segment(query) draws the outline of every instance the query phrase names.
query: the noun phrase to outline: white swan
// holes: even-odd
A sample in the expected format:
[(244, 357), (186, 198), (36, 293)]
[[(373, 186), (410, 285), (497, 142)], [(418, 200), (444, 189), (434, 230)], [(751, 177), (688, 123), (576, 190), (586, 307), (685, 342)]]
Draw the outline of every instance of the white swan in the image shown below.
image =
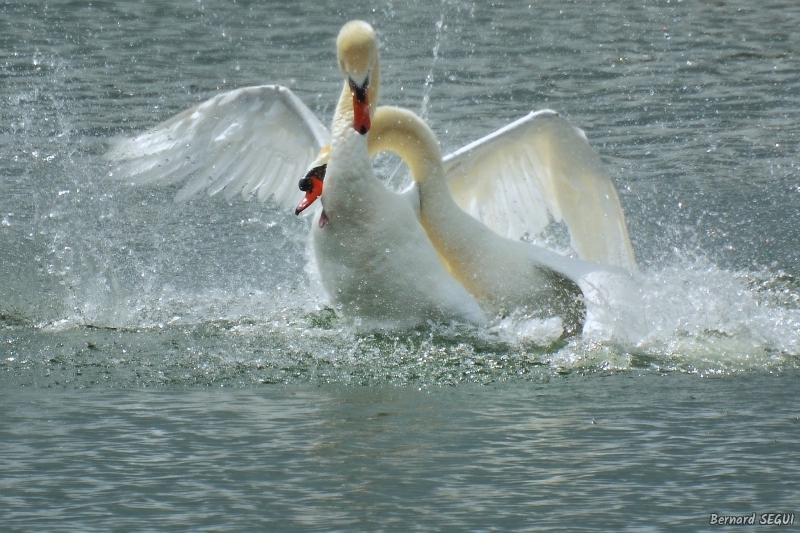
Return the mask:
[(494, 313), (525, 307), (531, 308), (546, 316), (566, 316), (576, 313), (576, 301), (582, 296), (577, 284), (586, 274), (595, 270), (606, 270), (610, 268), (562, 256), (540, 247), (517, 240), (504, 238), (462, 210), (453, 200), (445, 178), (440, 149), (434, 134), (424, 121), (412, 112), (395, 107), (383, 106), (378, 109), (372, 123), (370, 147), (376, 152), (387, 150), (397, 153), (409, 167), (417, 189), (419, 218), (428, 236), (452, 275), (479, 301), (483, 308)]
[[(565, 222), (574, 248), (583, 259), (634, 269), (635, 264), (617, 195), (599, 160), (582, 133), (552, 112), (540, 112), (526, 117), (444, 158), (444, 172), (453, 200), (466, 211), (502, 235), (516, 239), (525, 234), (536, 235), (552, 220)], [(316, 159), (324, 162), (330, 137), (323, 125), (288, 89), (276, 86), (247, 87), (220, 94), (134, 138), (116, 140), (108, 154), (113, 175), (133, 183), (172, 184), (186, 182), (174, 199), (179, 202), (204, 189), (210, 194), (222, 192), (227, 197), (257, 195), (261, 201), (271, 196), (287, 208), (297, 202), (296, 180)], [(367, 98), (377, 101), (378, 64), (376, 51)], [(362, 107), (360, 121), (369, 120), (364, 114)], [(355, 23), (360, 26), (371, 29), (366, 23)]]
[(343, 27), (337, 40), (339, 64), (345, 81), (332, 124), (332, 139), (321, 201), (323, 205), (319, 223), (314, 225), (312, 232), (316, 259), (322, 281), (331, 298), (345, 314), (357, 318), (367, 327), (412, 327), (428, 320), (443, 321), (455, 320), (480, 325), (487, 321), (480, 307), (464, 288), (447, 273), (410, 204), (405, 198), (388, 190), (374, 175), (365, 135), (370, 127), (369, 100), (376, 90), (378, 55), (373, 29), (365, 23), (351, 22)]

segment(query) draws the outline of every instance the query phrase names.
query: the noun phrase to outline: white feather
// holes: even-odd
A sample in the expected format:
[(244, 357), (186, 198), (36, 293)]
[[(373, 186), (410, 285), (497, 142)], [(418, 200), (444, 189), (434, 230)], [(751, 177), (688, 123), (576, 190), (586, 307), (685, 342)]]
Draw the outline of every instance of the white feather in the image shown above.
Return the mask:
[(203, 189), (214, 195), (222, 190), (228, 199), (239, 193), (246, 197), (255, 193), (261, 201), (271, 196), (281, 205), (291, 208), (299, 196), (296, 184), (321, 147), (329, 142), (330, 136), (326, 128), (308, 108), (287, 88), (274, 84), (239, 89), (219, 94), (193, 108), (179, 114), (135, 137), (115, 140), (106, 157), (111, 163), (114, 177), (136, 184), (170, 185), (185, 182), (175, 198), (175, 202), (184, 201)]
[(589, 145), (583, 131), (571, 125), (552, 110), (543, 110), (529, 115), (443, 158), (446, 179), (453, 198), (460, 207), (504, 237), (514, 239), (541, 233), (551, 221), (563, 221), (569, 230), (572, 246), (582, 259), (635, 270), (636, 265), (617, 193), (598, 156)]

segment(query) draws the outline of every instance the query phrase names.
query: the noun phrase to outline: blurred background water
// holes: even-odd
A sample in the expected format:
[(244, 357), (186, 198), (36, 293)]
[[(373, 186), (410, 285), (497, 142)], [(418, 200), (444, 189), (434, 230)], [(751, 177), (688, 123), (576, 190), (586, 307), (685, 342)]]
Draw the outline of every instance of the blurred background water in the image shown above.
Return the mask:
[[(4, 455), (0, 462), (4, 525), (14, 530), (162, 530), (265, 529), (290, 531), (415, 530), (704, 530), (711, 512), (795, 511), (798, 364), (800, 352), (800, 177), (798, 157), (800, 7), (782, 2), (541, 2), (533, 3), (407, 2), (295, 3), (191, 0), (178, 2), (0, 2), (0, 377)], [(616, 313), (603, 339), (572, 338), (554, 343), (508, 331), (470, 331), (434, 326), (407, 333), (356, 333), (313, 295), (304, 270), (308, 222), (271, 204), (200, 196), (182, 205), (171, 202), (175, 189), (131, 188), (110, 179), (102, 157), (110, 137), (138, 132), (223, 90), (267, 83), (287, 84), (325, 123), (330, 119), (341, 82), (333, 42), (341, 24), (356, 17), (375, 25), (382, 45), (382, 102), (409, 107), (427, 117), (447, 153), (537, 108), (553, 108), (585, 131), (617, 185), (641, 271), (635, 297)], [(395, 163), (383, 159), (377, 169), (387, 175)]]

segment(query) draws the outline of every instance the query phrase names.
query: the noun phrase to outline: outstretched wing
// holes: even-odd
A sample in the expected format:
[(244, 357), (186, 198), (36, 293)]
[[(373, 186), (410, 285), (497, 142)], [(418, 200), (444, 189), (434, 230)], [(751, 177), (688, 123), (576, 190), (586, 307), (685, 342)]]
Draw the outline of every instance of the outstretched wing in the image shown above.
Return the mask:
[(599, 157), (589, 145), (583, 131), (573, 126), (553, 111), (546, 110), (533, 113), (445, 157), (443, 161), (449, 188), (454, 199), (460, 207), (501, 235), (513, 239), (540, 233), (551, 221), (564, 222), (569, 232), (572, 246), (582, 259), (635, 270), (636, 265), (619, 199)]
[(219, 94), (195, 107), (181, 113), (135, 137), (115, 140), (106, 156), (111, 164), (113, 176), (131, 183), (168, 185), (186, 182), (175, 197), (176, 203), (185, 200), (204, 189), (211, 195), (221, 192), (229, 199), (240, 193), (244, 198), (254, 194), (262, 201), (272, 195), (281, 206), (292, 207), (301, 195), (297, 188), (298, 179), (303, 175), (321, 147), (329, 142), (330, 136), (323, 124), (287, 87), (266, 85), (243, 88)]

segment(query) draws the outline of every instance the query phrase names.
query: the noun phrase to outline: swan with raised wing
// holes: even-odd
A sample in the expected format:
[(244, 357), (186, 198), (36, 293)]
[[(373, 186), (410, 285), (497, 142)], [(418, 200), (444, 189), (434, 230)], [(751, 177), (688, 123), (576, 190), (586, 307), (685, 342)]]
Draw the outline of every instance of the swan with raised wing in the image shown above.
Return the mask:
[[(551, 112), (548, 119), (533, 114), (443, 158), (445, 180), (455, 202), (468, 213), (505, 237), (516, 239), (526, 234), (537, 235), (550, 221), (563, 221), (569, 230), (572, 245), (582, 259), (629, 268), (636, 268), (617, 194), (582, 132)], [(290, 90), (276, 85), (238, 89), (216, 96), (134, 138), (117, 140), (108, 154), (114, 175), (133, 183), (184, 184), (174, 199), (181, 201), (204, 189), (210, 194), (222, 193), (227, 197), (256, 195), (261, 201), (273, 196), (280, 205), (289, 206), (297, 202), (296, 177), (327, 159), (330, 136), (325, 127)], [(368, 127), (374, 112), (379, 80), (377, 46), (371, 26), (355, 21), (344, 26), (368, 36), (360, 53), (373, 59), (367, 78), (357, 80), (354, 89), (347, 80), (347, 105), (352, 106), (352, 118), (345, 119), (337, 112), (338, 121), (352, 120), (349, 131)], [(326, 208), (320, 219), (323, 224), (337, 200), (323, 200)], [(366, 134), (367, 148), (373, 154), (372, 135)]]
[(594, 270), (611, 268), (562, 256), (538, 246), (500, 236), (486, 225), (467, 214), (453, 200), (445, 178), (440, 149), (434, 134), (424, 121), (412, 112), (395, 107), (383, 106), (378, 109), (373, 120), (370, 146), (376, 153), (385, 150), (397, 153), (409, 167), (417, 190), (419, 218), (428, 236), (452, 275), (476, 298), (484, 309), (494, 314), (522, 307), (530, 308), (545, 316), (573, 317), (573, 325), (578, 319), (580, 290), (577, 284), (585, 274)]

